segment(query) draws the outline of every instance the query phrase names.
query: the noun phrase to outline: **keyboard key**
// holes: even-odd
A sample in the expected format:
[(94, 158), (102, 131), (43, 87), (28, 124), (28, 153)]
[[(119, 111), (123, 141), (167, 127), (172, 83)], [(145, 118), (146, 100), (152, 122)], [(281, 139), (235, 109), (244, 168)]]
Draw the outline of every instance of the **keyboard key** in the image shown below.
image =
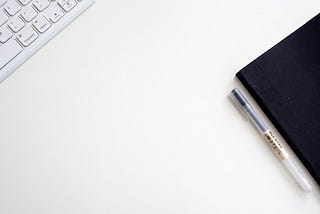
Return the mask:
[(29, 22), (37, 16), (37, 12), (30, 6), (27, 6), (23, 8), (21, 12), (21, 15), (25, 21)]
[(71, 9), (73, 9), (76, 5), (77, 4), (75, 0), (69, 0), (61, 7), (67, 12), (71, 11)]
[(15, 40), (11, 39), (6, 43), (0, 46), (0, 70), (7, 64), (23, 50), (22, 48)]
[(25, 23), (17, 16), (12, 18), (11, 18), (8, 23), (8, 25), (12, 31), (16, 33), (17, 32), (21, 30), (25, 25)]
[(57, 1), (60, 6), (62, 7), (68, 0), (59, 0)]
[(15, 0), (10, 0), (5, 4), (4, 8), (9, 15), (14, 16), (19, 10), (20, 12), (21, 7)]
[(32, 1), (30, 0), (19, 0), (19, 1), (22, 5), (26, 5)]
[(33, 3), (36, 8), (40, 11), (42, 11), (46, 9), (50, 4), (51, 3), (47, 0), (33, 0)]
[(3, 43), (7, 42), (12, 36), (13, 35), (6, 26), (2, 26), (4, 27), (0, 27), (0, 42)]
[(54, 24), (55, 23), (61, 19), (64, 15), (63, 11), (61, 11), (61, 9), (57, 6), (53, 6), (51, 7), (46, 11), (46, 15), (47, 19), (51, 20)]
[(32, 22), (34, 27), (41, 33), (43, 33), (51, 27), (51, 25), (48, 20), (44, 17), (43, 16), (39, 16), (35, 18), (33, 22)]
[(17, 39), (21, 42), (23, 46), (27, 47), (28, 46), (34, 41), (38, 38), (38, 34), (30, 27), (27, 26), (19, 32), (17, 36)]
[(7, 0), (0, 0), (0, 6), (1, 6), (7, 2)]
[(8, 19), (8, 16), (2, 11), (0, 11), (0, 26), (4, 24)]

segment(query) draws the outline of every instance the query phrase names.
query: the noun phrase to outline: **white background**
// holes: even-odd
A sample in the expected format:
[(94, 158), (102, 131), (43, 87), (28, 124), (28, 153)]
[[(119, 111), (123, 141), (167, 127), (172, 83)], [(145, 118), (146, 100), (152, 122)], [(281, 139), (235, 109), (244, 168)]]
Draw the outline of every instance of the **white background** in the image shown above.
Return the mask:
[(310, 194), (303, 193), (290, 177), (259, 135), (230, 102), (227, 95), (233, 87), (239, 85), (233, 75), (240, 69), (317, 14), (320, 10), (320, 1), (267, 0), (259, 1), (249, 0), (233, 1), (197, 0), (100, 0), (49, 43), (0, 85), (0, 131), (1, 135), (0, 152), (0, 213), (5, 214), (80, 214), (84, 213), (101, 214), (201, 213), (252, 214), (261, 213), (320, 214), (320, 197), (319, 188)]

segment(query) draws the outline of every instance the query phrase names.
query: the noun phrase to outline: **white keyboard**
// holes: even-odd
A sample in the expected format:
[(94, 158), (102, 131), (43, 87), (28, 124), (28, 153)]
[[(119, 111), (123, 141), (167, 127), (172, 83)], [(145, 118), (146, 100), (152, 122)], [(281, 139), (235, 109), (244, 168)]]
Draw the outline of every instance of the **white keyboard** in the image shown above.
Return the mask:
[(0, 82), (2, 81), (53, 37), (79, 15), (95, 2), (95, 0), (0, 0)]

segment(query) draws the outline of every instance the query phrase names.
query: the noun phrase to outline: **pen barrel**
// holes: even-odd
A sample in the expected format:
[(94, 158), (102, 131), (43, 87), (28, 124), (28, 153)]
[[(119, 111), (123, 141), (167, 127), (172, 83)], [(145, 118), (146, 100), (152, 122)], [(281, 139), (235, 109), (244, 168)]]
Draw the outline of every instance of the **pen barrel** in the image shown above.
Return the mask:
[(300, 186), (305, 192), (311, 192), (313, 188), (310, 182), (308, 181), (306, 173), (303, 170), (293, 159), (288, 153), (283, 146), (272, 132), (266, 125), (263, 121), (257, 114), (246, 99), (239, 89), (236, 88), (231, 91), (230, 96), (231, 99), (234, 103), (241, 111), (255, 126), (264, 137), (267, 141), (268, 144), (276, 154), (281, 161), (282, 161), (284, 165), (292, 176)]
[(307, 192), (311, 192), (313, 190), (312, 186), (308, 180), (306, 175), (299, 166), (288, 153), (285, 149), (284, 147), (278, 140), (272, 132), (271, 130), (268, 130), (264, 132), (264, 136), (270, 146), (277, 155), (289, 172), (294, 179), (299, 185), (303, 191)]
[(272, 149), (277, 155), (281, 160), (284, 160), (289, 158), (289, 154), (288, 153), (283, 146), (278, 140), (275, 136), (271, 130), (268, 130), (263, 133), (263, 134), (267, 141), (269, 145)]
[(304, 192), (310, 192), (314, 189), (313, 188), (311, 184), (307, 179), (307, 177), (306, 175), (298, 165), (291, 157), (288, 158), (281, 161), (290, 173), (294, 179), (299, 185)]

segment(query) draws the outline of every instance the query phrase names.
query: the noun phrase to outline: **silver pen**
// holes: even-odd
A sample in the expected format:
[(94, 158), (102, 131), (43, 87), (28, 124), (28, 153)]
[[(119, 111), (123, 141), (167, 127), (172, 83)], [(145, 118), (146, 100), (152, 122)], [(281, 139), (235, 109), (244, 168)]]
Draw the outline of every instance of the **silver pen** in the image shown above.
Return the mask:
[(303, 190), (306, 192), (310, 192), (314, 189), (308, 180), (306, 175), (296, 162), (293, 159), (289, 154), (284, 147), (278, 140), (273, 133), (267, 126), (264, 122), (257, 114), (244, 96), (239, 89), (235, 88), (230, 92), (230, 97), (234, 103), (249, 119), (255, 126), (264, 137), (272, 149), (277, 155), (284, 165), (288, 170), (292, 176)]

